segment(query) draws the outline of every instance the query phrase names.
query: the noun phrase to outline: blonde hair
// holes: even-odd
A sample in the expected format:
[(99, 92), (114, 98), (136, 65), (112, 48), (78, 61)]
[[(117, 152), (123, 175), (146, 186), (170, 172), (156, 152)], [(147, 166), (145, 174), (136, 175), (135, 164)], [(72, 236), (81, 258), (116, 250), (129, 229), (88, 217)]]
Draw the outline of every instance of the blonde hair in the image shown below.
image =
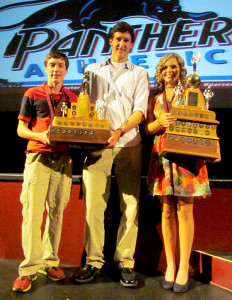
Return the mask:
[(172, 58), (172, 57), (176, 58), (177, 61), (180, 68), (180, 75), (179, 79), (183, 87), (183, 89), (186, 85), (186, 79), (187, 71), (184, 65), (184, 61), (178, 54), (174, 53), (169, 53), (161, 57), (161, 58), (156, 68), (155, 78), (158, 85), (158, 89), (159, 91), (163, 91), (165, 87), (164, 82), (162, 75), (162, 72), (165, 65), (168, 59)]

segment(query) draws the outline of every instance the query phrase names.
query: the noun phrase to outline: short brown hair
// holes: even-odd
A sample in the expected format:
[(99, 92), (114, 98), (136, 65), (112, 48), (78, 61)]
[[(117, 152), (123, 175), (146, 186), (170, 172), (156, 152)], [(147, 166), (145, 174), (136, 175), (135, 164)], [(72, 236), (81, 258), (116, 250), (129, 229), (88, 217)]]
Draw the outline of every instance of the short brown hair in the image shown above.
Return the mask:
[(131, 42), (134, 43), (135, 39), (134, 30), (132, 26), (125, 22), (118, 22), (115, 26), (111, 28), (109, 34), (109, 38), (112, 39), (114, 38), (114, 33), (117, 32), (123, 32), (121, 33), (129, 32), (131, 36)]
[(67, 56), (61, 51), (57, 50), (51, 50), (46, 56), (44, 62), (45, 68), (47, 65), (47, 63), (49, 59), (54, 58), (60, 58), (64, 60), (65, 62), (66, 69), (68, 69), (69, 65), (69, 61)]

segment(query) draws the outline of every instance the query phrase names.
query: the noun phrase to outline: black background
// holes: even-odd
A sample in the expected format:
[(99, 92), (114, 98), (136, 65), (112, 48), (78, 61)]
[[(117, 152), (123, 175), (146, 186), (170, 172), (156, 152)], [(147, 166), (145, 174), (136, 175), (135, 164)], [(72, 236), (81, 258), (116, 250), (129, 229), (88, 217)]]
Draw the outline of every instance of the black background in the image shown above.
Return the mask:
[[(18, 111), (11, 111), (8, 110), (4, 111), (0, 111), (1, 144), (1, 148), (0, 152), (1, 158), (0, 169), (0, 173), (22, 173), (23, 171), (25, 159), (25, 153), (27, 142), (26, 140), (19, 137), (17, 135)], [(207, 163), (209, 175), (210, 178), (221, 179), (231, 179), (231, 130), (232, 108), (211, 108), (216, 114), (216, 118), (220, 123), (217, 132), (220, 139), (221, 153), (222, 159), (220, 163), (215, 163), (213, 164)], [(142, 136), (144, 141), (143, 170), (143, 175), (146, 176), (152, 143), (152, 137), (144, 135), (141, 125)], [(74, 175), (80, 175), (82, 171), (82, 166), (84, 154), (83, 150), (74, 149), (73, 152), (73, 171)]]

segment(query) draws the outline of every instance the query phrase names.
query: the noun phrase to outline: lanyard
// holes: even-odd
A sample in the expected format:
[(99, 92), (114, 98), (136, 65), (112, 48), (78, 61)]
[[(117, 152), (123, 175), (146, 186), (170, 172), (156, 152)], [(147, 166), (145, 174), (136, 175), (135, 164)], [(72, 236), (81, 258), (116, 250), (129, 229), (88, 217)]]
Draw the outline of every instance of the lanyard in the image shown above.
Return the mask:
[(54, 116), (58, 116), (60, 114), (62, 103), (64, 101), (60, 101), (64, 98), (64, 92), (62, 92), (62, 93), (59, 100), (58, 99), (58, 104), (56, 108), (54, 106), (52, 102), (51, 98), (49, 94), (48, 88), (49, 87), (45, 86), (46, 96), (47, 98), (47, 102), (49, 107), (51, 119), (52, 121), (54, 118)]
[(174, 99), (175, 95), (175, 93), (174, 93), (170, 102), (168, 101), (167, 100), (166, 96), (166, 92), (164, 89), (163, 94), (163, 105), (166, 112), (170, 112), (170, 111), (172, 107), (172, 103)]
[(118, 114), (121, 123), (124, 123), (125, 120), (122, 117), (122, 115), (127, 115), (126, 109), (125, 107), (126, 103), (123, 102), (128, 99), (126, 98), (128, 97), (123, 97), (123, 95), (119, 90), (115, 83), (116, 79), (126, 72), (127, 72), (129, 68), (128, 69), (127, 64), (124, 64), (124, 66), (118, 70), (117, 70), (116, 74), (113, 74), (112, 66), (110, 65), (109, 67), (110, 77), (109, 81), (110, 89), (114, 91), (116, 98), (116, 103), (118, 108), (119, 114)]

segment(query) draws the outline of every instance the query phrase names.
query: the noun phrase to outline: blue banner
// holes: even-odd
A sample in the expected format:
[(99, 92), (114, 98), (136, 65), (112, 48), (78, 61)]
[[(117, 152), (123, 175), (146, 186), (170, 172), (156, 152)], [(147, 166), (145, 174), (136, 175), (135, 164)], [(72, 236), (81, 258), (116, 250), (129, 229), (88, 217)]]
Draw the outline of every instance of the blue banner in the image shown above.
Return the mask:
[(152, 0), (129, 0), (122, 4), (121, 0), (114, 0), (111, 6), (106, 0), (81, 0), (77, 1), (71, 0), (24, 1), (2, 0), (0, 4), (0, 87), (25, 87), (39, 85), (46, 80), (46, 74), (44, 70), (44, 58), (51, 48), (64, 51), (70, 61), (70, 67), (64, 83), (74, 87), (81, 84), (82, 76), (81, 60), (86, 65), (93, 62), (103, 61), (110, 56), (111, 49), (108, 40), (109, 29), (119, 20), (126, 21), (134, 27), (136, 36), (135, 44), (129, 58), (132, 62), (147, 69), (150, 79), (152, 89), (154, 85), (154, 78), (155, 68), (161, 56), (170, 52), (175, 52), (182, 56), (185, 61), (188, 74), (192, 73), (191, 56), (200, 53), (201, 59), (197, 66), (197, 73), (206, 87), (209, 82), (213, 88), (232, 88), (232, 22), (231, 18), (232, 6), (228, 4), (228, 0), (213, 1), (209, 0), (197, 0), (193, 1), (185, 0), (156, 1)]

